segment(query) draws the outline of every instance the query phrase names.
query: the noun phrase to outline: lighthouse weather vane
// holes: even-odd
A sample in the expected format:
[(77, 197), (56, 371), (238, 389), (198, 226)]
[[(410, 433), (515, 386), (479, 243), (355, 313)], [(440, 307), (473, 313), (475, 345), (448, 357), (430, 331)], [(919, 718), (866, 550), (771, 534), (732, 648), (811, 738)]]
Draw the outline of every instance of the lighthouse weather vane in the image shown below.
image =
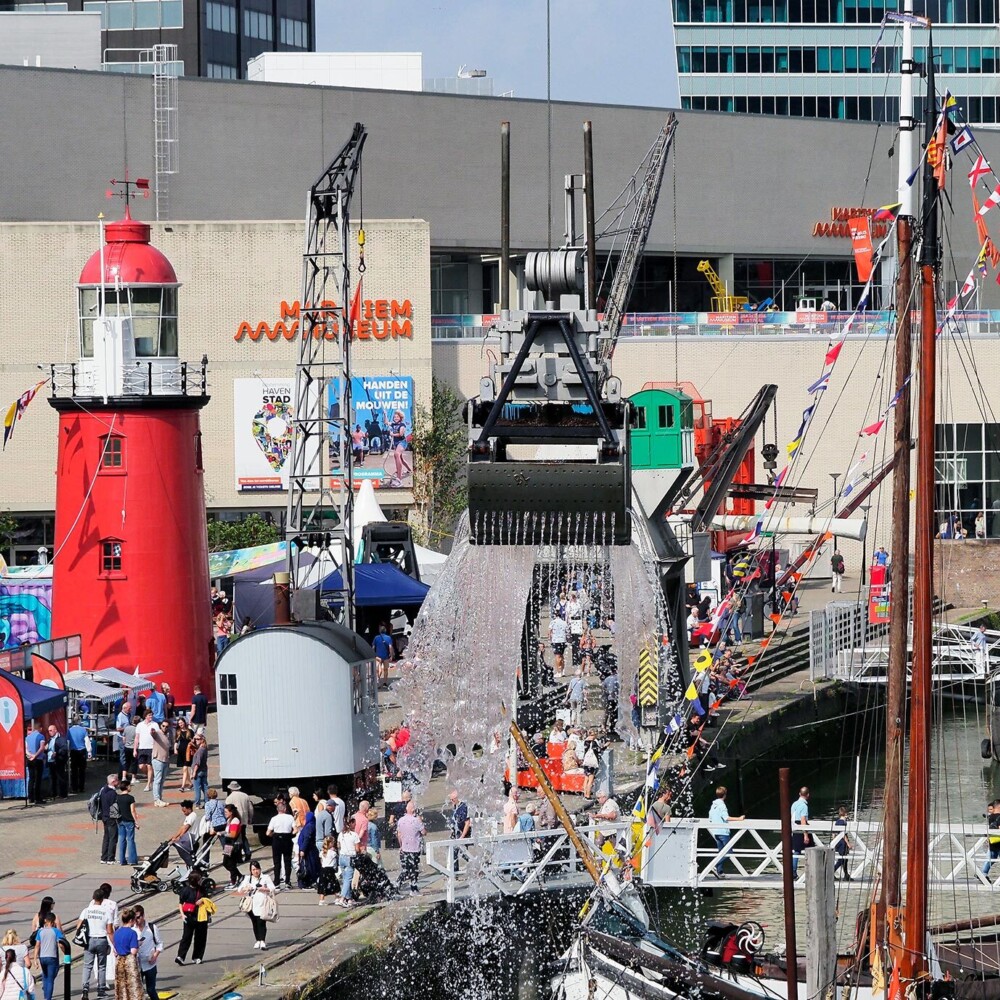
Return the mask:
[(105, 192), (108, 199), (117, 197), (123, 200), (127, 208), (130, 201), (138, 196), (141, 191), (142, 197), (147, 199), (151, 196), (150, 181), (146, 178), (130, 179), (126, 170), (124, 180), (111, 179), (109, 183), (113, 186)]

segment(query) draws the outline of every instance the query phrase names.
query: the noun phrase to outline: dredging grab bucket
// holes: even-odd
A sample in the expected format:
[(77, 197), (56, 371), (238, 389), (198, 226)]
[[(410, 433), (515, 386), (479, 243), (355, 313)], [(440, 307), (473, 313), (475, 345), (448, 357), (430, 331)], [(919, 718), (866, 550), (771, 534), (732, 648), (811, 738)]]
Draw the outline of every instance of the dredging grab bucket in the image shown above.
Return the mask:
[(631, 523), (628, 509), (629, 483), (626, 465), (616, 463), (600, 464), (581, 462), (473, 462), (468, 465), (468, 494), (471, 543), (479, 545), (629, 545), (631, 540)]

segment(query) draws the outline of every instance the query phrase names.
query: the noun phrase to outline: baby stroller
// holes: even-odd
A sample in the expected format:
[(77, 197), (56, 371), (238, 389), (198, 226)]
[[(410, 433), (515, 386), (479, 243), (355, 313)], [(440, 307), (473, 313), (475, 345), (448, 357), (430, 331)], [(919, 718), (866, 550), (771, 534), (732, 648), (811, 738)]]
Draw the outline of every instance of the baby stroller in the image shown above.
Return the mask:
[(211, 867), (210, 854), (213, 840), (209, 839), (198, 844), (193, 854), (190, 867), (182, 863), (175, 867), (175, 876), (172, 880), (171, 887), (175, 893), (179, 894), (182, 887), (187, 881), (190, 872), (197, 871), (203, 876), (202, 891), (206, 895), (214, 893), (217, 887), (215, 879), (209, 874)]
[(158, 873), (168, 865), (169, 857), (170, 841), (165, 841), (160, 844), (144, 861), (133, 867), (133, 873), (130, 879), (130, 887), (133, 893), (140, 894), (166, 891), (170, 886), (177, 869), (168, 875), (161, 877)]
[(398, 895), (397, 890), (383, 869), (367, 854), (360, 854), (353, 858), (353, 866), (358, 875), (357, 885), (355, 891), (367, 902), (379, 902), (394, 898)]

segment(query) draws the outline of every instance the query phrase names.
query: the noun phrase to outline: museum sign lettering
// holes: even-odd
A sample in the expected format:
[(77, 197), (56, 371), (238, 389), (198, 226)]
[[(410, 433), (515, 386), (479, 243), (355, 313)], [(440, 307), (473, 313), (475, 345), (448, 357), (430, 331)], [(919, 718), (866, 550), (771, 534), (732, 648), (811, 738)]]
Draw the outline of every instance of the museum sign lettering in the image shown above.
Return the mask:
[[(339, 334), (340, 311), (333, 300), (323, 300), (316, 310), (308, 305), (303, 307), (297, 299), (290, 304), (283, 300), (280, 305), (280, 319), (271, 324), (264, 320), (254, 324), (247, 321), (241, 322), (234, 336), (237, 342), (247, 339), (254, 342), (262, 340), (272, 341), (291, 340), (311, 335), (314, 339), (335, 340)], [(361, 301), (358, 316), (354, 324), (352, 340), (371, 340), (412, 339), (412, 300), (371, 299)]]
[(837, 237), (850, 238), (852, 234), (849, 222), (849, 218), (872, 217), (871, 230), (872, 237), (877, 238), (883, 237), (888, 233), (891, 223), (887, 221), (874, 221), (874, 216), (878, 209), (856, 207), (835, 206), (831, 208), (831, 221), (816, 221), (812, 227), (812, 237)]

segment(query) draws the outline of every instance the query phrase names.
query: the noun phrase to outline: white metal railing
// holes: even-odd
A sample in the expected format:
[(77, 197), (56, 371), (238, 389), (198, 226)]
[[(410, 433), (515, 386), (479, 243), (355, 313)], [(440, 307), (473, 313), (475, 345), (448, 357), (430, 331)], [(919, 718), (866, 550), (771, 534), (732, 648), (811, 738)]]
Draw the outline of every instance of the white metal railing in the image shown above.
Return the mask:
[[(677, 819), (663, 825), (658, 834), (645, 827), (639, 874), (646, 884), (659, 887), (704, 887), (718, 884), (714, 872), (719, 868), (727, 885), (744, 888), (758, 887), (780, 890), (782, 882), (781, 822), (777, 820), (732, 821), (730, 839), (720, 848), (715, 840), (716, 825), (703, 818)], [(426, 864), (443, 880), (446, 900), (450, 903), (472, 886), (490, 886), (504, 895), (519, 895), (553, 881), (561, 885), (586, 883), (589, 877), (572, 842), (561, 828), (524, 834), (490, 835), (469, 840), (435, 840), (426, 842)], [(982, 869), (990, 854), (984, 823), (980, 829), (960, 824), (932, 825), (929, 846), (929, 883), (933, 889), (959, 885), (968, 891), (1000, 892), (1000, 878), (995, 884)], [(880, 875), (882, 824), (877, 821), (850, 822), (845, 832), (828, 821), (816, 821), (801, 829), (810, 834), (813, 846), (836, 847), (847, 837), (849, 850), (845, 857), (850, 878), (868, 881)], [(634, 826), (629, 820), (578, 827), (581, 836), (597, 850), (598, 835), (615, 843), (631, 835)], [(796, 887), (805, 885), (805, 861), (797, 871)]]

